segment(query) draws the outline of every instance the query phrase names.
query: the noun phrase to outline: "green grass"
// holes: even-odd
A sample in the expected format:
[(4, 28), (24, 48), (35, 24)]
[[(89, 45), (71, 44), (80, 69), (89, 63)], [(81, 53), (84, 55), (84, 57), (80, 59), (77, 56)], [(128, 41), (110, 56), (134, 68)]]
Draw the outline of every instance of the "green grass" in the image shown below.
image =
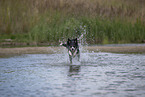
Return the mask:
[(145, 38), (145, 26), (142, 22), (138, 20), (133, 24), (129, 22), (125, 22), (120, 20), (112, 20), (96, 18), (92, 18), (84, 17), (78, 18), (66, 17), (62, 19), (62, 18), (55, 17), (51, 20), (54, 20), (50, 23), (46, 23), (48, 22), (45, 20), (41, 20), (40, 24), (39, 24), (34, 27), (33, 28), (29, 34), (31, 40), (34, 41), (38, 41), (36, 42), (42, 41), (44, 42), (49, 41), (53, 42), (54, 41), (58, 42), (62, 37), (66, 39), (69, 38), (73, 38), (78, 37), (82, 34), (85, 34), (85, 37), (88, 43), (92, 44), (101, 43), (105, 44), (112, 43), (138, 43), (142, 42)]
[(59, 40), (78, 37), (83, 33), (85, 39), (88, 44), (95, 44), (102, 43), (100, 44), (117, 43), (140, 43), (145, 41), (145, 2), (136, 0), (129, 1), (123, 0), (92, 0), (88, 1), (84, 0), (76, 0), (73, 2), (70, 0), (42, 0), (41, 2), (37, 0), (33, 2), (33, 0), (27, 0), (23, 1), (19, 0), (15, 0), (15, 2), (12, 0), (1, 0), (0, 3), (0, 42), (2, 42), (6, 39), (11, 39), (16, 42), (38, 42), (36, 43), (43, 42), (43, 43), (47, 42), (58, 45), (59, 44)]

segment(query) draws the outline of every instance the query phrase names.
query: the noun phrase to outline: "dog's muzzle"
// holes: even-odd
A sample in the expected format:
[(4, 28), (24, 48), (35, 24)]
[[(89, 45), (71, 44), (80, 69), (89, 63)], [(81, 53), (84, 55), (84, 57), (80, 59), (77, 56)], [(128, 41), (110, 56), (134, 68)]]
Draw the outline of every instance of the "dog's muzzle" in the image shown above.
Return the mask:
[(74, 51), (76, 49), (73, 47), (71, 47), (71, 51)]

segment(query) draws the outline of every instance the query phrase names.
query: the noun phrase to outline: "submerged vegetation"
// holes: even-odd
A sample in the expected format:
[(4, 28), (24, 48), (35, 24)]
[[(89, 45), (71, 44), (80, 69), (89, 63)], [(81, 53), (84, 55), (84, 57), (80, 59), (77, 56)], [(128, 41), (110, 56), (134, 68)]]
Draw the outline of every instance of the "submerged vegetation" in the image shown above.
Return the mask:
[(29, 44), (35, 42), (36, 44), (41, 43), (45, 43), (58, 44), (59, 40), (75, 37), (79, 37), (83, 33), (87, 43), (92, 44), (100, 43), (104, 44), (113, 43), (138, 43), (145, 42), (145, 0), (0, 0), (0, 42), (4, 42), (6, 39), (10, 39), (14, 42), (23, 42)]

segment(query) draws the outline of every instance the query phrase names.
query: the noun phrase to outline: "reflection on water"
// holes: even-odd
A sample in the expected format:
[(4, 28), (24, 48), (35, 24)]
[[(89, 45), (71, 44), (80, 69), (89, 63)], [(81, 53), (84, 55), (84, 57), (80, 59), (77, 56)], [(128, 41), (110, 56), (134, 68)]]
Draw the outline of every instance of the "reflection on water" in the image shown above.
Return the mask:
[(79, 75), (80, 67), (81, 66), (74, 65), (70, 65), (69, 68), (69, 76), (72, 76)]
[(123, 54), (101, 53), (81, 53), (81, 57), (80, 62), (74, 60), (73, 64), (69, 64), (69, 60), (68, 55), (64, 54), (29, 54), (8, 58), (0, 58), (0, 93), (1, 97), (58, 97), (115, 97), (145, 97), (145, 61), (145, 55), (141, 54)]

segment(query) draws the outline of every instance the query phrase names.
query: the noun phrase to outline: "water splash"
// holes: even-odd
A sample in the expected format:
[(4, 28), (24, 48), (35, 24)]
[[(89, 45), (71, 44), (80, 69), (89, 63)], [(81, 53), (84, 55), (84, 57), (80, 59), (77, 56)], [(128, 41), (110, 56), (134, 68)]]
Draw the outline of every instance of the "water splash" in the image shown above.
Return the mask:
[[(80, 25), (80, 27), (76, 29), (74, 29), (75, 31), (75, 35), (77, 36), (72, 38), (76, 38), (77, 37), (78, 38), (80, 53), (80, 59), (78, 62), (77, 58), (73, 58), (73, 62), (72, 65), (81, 65), (83, 63), (87, 63), (88, 61), (92, 61), (92, 59), (90, 55), (90, 53), (86, 48), (85, 50), (85, 46), (88, 46), (88, 44), (86, 40), (86, 36), (87, 32), (86, 27), (85, 25)], [(68, 49), (63, 49), (62, 52), (63, 55), (64, 53), (64, 57), (63, 60), (66, 59), (65, 61), (68, 63), (69, 63), (69, 56), (67, 50)], [(67, 40), (62, 37), (59, 41), (59, 42), (63, 43), (67, 43), (66, 42), (65, 40)]]
[(78, 38), (80, 43), (80, 46), (87, 45), (86, 39), (86, 35), (87, 31), (86, 30), (86, 26), (84, 25), (85, 26), (80, 25), (80, 28), (81, 34)]
[[(81, 25), (80, 28), (82, 32), (79, 38), (78, 38), (79, 39), (79, 47), (80, 47), (80, 62), (81, 62), (81, 64), (83, 63), (84, 64), (84, 63), (87, 63), (88, 61), (92, 61), (92, 58), (90, 57), (90, 55), (89, 56), (90, 52), (87, 49), (85, 49), (85, 46), (88, 46), (88, 44), (86, 40), (86, 34), (87, 34), (86, 26), (85, 25), (84, 26)], [(91, 53), (92, 53), (92, 52)]]

